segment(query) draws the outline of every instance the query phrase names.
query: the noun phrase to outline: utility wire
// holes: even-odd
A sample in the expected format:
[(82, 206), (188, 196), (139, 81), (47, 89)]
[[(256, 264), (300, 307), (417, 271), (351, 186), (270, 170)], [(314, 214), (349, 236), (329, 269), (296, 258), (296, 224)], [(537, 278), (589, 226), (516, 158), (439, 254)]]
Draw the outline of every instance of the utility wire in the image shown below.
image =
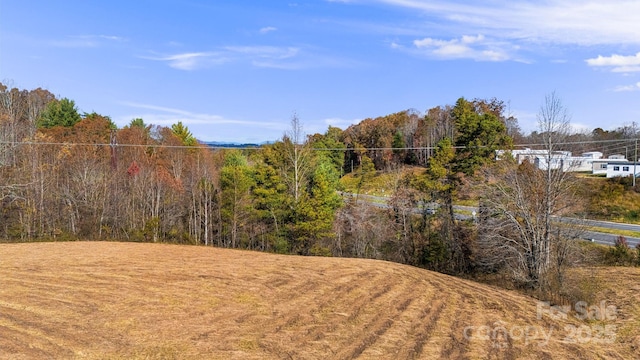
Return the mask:
[[(156, 144), (125, 144), (95, 143), (81, 143), (59, 142), (34, 142), (30, 141), (18, 142), (14, 142), (0, 141), (0, 145), (9, 145), (13, 146), (24, 145), (39, 145), (62, 146), (89, 146), (110, 147), (108, 146), (125, 147), (162, 148), (193, 149), (205, 149), (228, 150), (234, 149), (243, 150), (258, 150), (266, 145), (250, 146), (227, 146), (211, 145), (204, 143), (200, 143), (201, 147), (195, 146)], [(404, 147), (400, 148), (386, 147), (362, 148), (365, 150), (433, 150), (437, 148), (435, 145), (430, 147)], [(353, 148), (307, 148), (308, 150), (319, 151), (341, 151), (360, 150)], [(453, 146), (453, 148), (461, 149), (466, 148), (463, 146)]]
[[(251, 146), (228, 146), (210, 145), (206, 143), (199, 143), (200, 146), (174, 145), (160, 144), (140, 144), (86, 143), (61, 142), (11, 141), (0, 141), (0, 145), (18, 146), (23, 145), (33, 145), (40, 146), (44, 145), (55, 146), (80, 146), (117, 147), (165, 148), (180, 149), (202, 149), (225, 150), (237, 149), (240, 150), (258, 150), (265, 146), (270, 144)], [(594, 140), (563, 142), (553, 143), (557, 146), (584, 145), (590, 145), (603, 144), (607, 146), (607, 150), (621, 150), (627, 147), (635, 146), (634, 142), (640, 139), (614, 139), (612, 140)], [(405, 150), (435, 150), (438, 146), (427, 146), (425, 147), (382, 147), (360, 148), (366, 151)], [(313, 151), (353, 151), (357, 149), (353, 148), (311, 148), (306, 149)], [(544, 147), (545, 143), (531, 143), (527, 144), (515, 144), (512, 148), (529, 148)], [(451, 146), (455, 149), (462, 149), (467, 148), (464, 146)], [(624, 145), (624, 143), (629, 143), (632, 145)], [(481, 149), (487, 146), (480, 146)]]

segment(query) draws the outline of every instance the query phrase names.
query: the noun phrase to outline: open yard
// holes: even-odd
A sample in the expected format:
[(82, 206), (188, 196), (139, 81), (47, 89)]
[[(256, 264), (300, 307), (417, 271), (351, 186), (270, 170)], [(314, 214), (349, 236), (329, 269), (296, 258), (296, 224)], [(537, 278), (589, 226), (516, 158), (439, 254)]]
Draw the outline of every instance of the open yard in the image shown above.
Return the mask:
[(531, 298), (516, 293), (399, 264), (370, 260), (288, 256), (191, 246), (103, 242), (69, 242), (61, 243), (0, 244), (0, 359), (38, 359), (51, 358), (74, 359), (260, 359), (264, 358), (315, 359), (387, 358), (392, 359), (423, 358), (530, 358), (540, 359), (573, 358), (637, 358), (640, 353), (640, 269), (606, 268), (595, 270), (603, 279), (603, 299), (617, 311), (610, 319), (581, 321), (571, 314), (564, 318)]

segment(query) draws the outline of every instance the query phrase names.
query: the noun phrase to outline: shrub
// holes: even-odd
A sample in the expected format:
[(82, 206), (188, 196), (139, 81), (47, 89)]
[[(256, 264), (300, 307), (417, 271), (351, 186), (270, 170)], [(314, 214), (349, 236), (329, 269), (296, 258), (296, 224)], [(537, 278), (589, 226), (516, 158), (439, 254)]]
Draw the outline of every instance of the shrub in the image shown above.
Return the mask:
[(636, 255), (634, 251), (630, 248), (626, 239), (624, 236), (619, 236), (616, 240), (615, 245), (611, 248), (609, 250), (605, 258), (608, 265), (623, 266), (627, 266), (636, 264)]

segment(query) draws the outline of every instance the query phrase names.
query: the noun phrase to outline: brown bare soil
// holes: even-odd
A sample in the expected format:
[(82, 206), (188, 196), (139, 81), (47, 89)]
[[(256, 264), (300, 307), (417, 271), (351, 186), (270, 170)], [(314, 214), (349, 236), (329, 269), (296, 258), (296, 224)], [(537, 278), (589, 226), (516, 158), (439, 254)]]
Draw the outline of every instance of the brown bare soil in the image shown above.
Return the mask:
[[(539, 307), (535, 300), (520, 294), (411, 267), (382, 261), (288, 256), (190, 246), (102, 242), (0, 244), (0, 358), (5, 359), (229, 359), (287, 358), (292, 359), (384, 359), (441, 358), (480, 359), (637, 358), (640, 351), (640, 269), (603, 269), (603, 295), (618, 307), (616, 319), (581, 321), (572, 316), (537, 316)], [(615, 326), (614, 339), (597, 332), (605, 325)], [(551, 333), (547, 343), (542, 332)], [(612, 279), (616, 287), (607, 287)]]

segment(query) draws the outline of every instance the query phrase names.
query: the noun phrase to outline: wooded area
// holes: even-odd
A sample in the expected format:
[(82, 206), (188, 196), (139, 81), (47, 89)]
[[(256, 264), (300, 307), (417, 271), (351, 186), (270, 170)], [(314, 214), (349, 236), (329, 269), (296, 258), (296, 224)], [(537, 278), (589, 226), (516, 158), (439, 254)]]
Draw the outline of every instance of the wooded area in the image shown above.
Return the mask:
[[(485, 215), (480, 216), (495, 229), (493, 239), (509, 239), (520, 231), (527, 214), (532, 220), (543, 210), (545, 219), (529, 250), (545, 258), (542, 270), (527, 262), (514, 274), (523, 282), (535, 287), (556, 258), (559, 232), (554, 232), (549, 217), (573, 210), (556, 202), (574, 192), (566, 176), (552, 172), (529, 177), (534, 171), (508, 162), (495, 167), (495, 150), (533, 140), (542, 145), (557, 128), (523, 136), (514, 117), (506, 115), (507, 106), (497, 99), (483, 100), (458, 99), (455, 105), (432, 108), (422, 116), (415, 109), (363, 121), (344, 130), (330, 126), (324, 134), (304, 135), (302, 122), (295, 113), (291, 119), (291, 129), (277, 142), (252, 149), (215, 149), (200, 143), (182, 122), (166, 128), (145, 123), (143, 119), (135, 119), (119, 130), (107, 115), (80, 113), (72, 99), (59, 99), (45, 89), (23, 90), (0, 85), (0, 238), (6, 241), (61, 240), (88, 239), (186, 243), (294, 254), (380, 258), (450, 273), (465, 273), (507, 265), (479, 257), (491, 238), (480, 236), (473, 221), (457, 221), (452, 206), (462, 187), (483, 188)], [(406, 165), (425, 168), (419, 174), (398, 177), (386, 209), (376, 208), (357, 200), (357, 194), (344, 198), (339, 194), (341, 176), (351, 172), (363, 182), (377, 170), (391, 171)], [(592, 134), (565, 135), (571, 140), (587, 137), (595, 139), (626, 135), (627, 128), (614, 131), (594, 130)], [(414, 215), (418, 203), (440, 203), (440, 210), (435, 214)], [(513, 189), (523, 193), (540, 192), (540, 197), (509, 205)], [(510, 207), (526, 206), (529, 212), (518, 213), (510, 224), (504, 221)], [(531, 182), (530, 186), (521, 182), (511, 183), (524, 174)], [(545, 209), (535, 208), (544, 199)]]

